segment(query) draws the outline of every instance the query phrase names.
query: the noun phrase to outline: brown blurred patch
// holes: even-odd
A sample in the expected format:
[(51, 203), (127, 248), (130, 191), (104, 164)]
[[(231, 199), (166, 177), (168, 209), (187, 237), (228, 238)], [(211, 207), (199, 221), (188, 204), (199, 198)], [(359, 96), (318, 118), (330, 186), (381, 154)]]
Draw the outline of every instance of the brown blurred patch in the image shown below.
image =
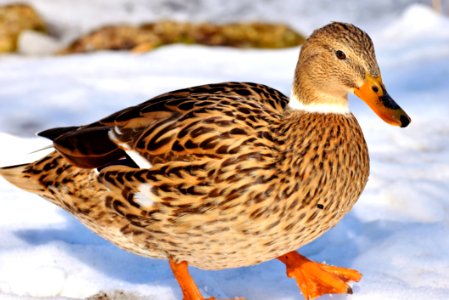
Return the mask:
[(103, 50), (131, 50), (137, 52), (145, 52), (161, 46), (175, 43), (194, 44), (198, 44), (212, 46), (225, 46), (243, 48), (269, 48), (269, 49), (290, 47), (299, 45), (304, 42), (304, 37), (289, 27), (283, 24), (261, 23), (234, 23), (221, 25), (206, 23), (197, 24), (168, 21), (160, 21), (162, 22), (147, 23), (140, 26), (124, 25), (117, 25), (105, 26), (77, 39), (64, 49), (59, 52), (60, 54), (79, 53), (89, 52)]
[(29, 4), (17, 3), (1, 6), (0, 7), (0, 53), (13, 52), (17, 49), (17, 41), (21, 32), (25, 30), (33, 30), (43, 32), (47, 31), (44, 23), (37, 13)]

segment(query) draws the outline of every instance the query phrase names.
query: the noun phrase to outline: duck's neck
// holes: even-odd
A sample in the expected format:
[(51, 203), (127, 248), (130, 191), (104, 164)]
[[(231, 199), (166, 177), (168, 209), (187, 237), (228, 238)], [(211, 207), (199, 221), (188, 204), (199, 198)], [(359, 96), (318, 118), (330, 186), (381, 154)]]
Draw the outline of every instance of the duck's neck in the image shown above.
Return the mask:
[(319, 74), (307, 72), (311, 67), (306, 64), (302, 64), (300, 59), (296, 68), (293, 84), (291, 92), (289, 105), (291, 108), (309, 112), (326, 113), (334, 113), (349, 114), (348, 99), (348, 91), (344, 89), (341, 85), (326, 79), (325, 76), (320, 76), (320, 72), (314, 68)]

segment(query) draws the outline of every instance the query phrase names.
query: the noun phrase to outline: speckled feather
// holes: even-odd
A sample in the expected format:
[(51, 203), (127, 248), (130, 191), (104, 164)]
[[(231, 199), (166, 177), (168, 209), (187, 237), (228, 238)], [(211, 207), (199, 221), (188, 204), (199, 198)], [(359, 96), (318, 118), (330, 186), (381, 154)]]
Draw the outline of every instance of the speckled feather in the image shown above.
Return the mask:
[[(364, 187), (368, 176), (368, 154), (361, 130), (352, 114), (313, 114), (285, 109), (288, 99), (279, 92), (264, 85), (249, 83), (223, 83), (191, 88), (162, 95), (140, 105), (126, 109), (89, 126), (69, 129), (68, 139), (77, 140), (70, 145), (78, 145), (77, 133), (85, 139), (83, 131), (98, 127), (113, 130), (116, 138), (138, 152), (152, 164), (151, 169), (141, 169), (120, 165), (105, 166), (99, 173), (94, 169), (78, 168), (71, 158), (74, 152), (78, 161), (84, 156), (95, 157), (95, 153), (88, 153), (89, 147), (68, 149), (62, 134), (59, 138), (66, 147), (59, 148), (56, 138), (55, 146), (58, 150), (38, 162), (22, 167), (23, 187), (34, 186), (38, 194), (69, 211), (95, 232), (122, 248), (141, 255), (162, 258), (168, 257), (205, 269), (219, 269), (251, 265), (274, 258), (308, 243), (336, 224), (355, 203)], [(147, 186), (154, 204), (147, 207), (140, 205), (135, 197)], [(94, 137), (82, 140), (86, 145), (104, 137)]]

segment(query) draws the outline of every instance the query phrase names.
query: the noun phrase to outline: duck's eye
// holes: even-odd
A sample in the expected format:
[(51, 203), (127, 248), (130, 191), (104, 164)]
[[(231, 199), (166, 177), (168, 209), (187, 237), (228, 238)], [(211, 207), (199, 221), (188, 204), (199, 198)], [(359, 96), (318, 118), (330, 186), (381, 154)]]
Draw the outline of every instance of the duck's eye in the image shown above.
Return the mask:
[(337, 58), (341, 60), (347, 59), (346, 58), (346, 54), (342, 51), (341, 50), (337, 50), (336, 53)]

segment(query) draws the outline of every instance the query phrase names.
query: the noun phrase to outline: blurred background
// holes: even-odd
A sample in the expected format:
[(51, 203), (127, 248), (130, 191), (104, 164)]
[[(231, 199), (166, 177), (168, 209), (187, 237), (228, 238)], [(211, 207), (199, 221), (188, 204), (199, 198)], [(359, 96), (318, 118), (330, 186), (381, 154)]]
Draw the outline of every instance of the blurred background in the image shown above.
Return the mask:
[[(204, 22), (219, 24), (234, 22), (269, 22), (285, 24), (306, 35), (310, 34), (313, 29), (331, 21), (340, 20), (357, 24), (363, 24), (367, 30), (372, 26), (377, 27), (399, 16), (405, 8), (413, 4), (421, 4), (431, 6), (436, 10), (447, 14), (449, 10), (444, 0), (413, 0), (343, 1), (321, 0), (314, 1), (298, 0), (262, 0), (258, 1), (242, 0), (230, 0), (225, 2), (218, 0), (192, 0), (188, 1), (178, 0), (113, 0), (109, 1), (95, 0), (79, 0), (75, 2), (68, 0), (30, 0), (23, 3), (30, 4), (42, 18), (47, 32), (61, 46), (101, 26), (126, 23), (135, 25), (163, 20), (195, 23)], [(27, 52), (39, 52), (39, 49), (31, 49), (34, 45), (22, 45), (26, 49), (18, 49)], [(0, 5), (15, 3), (15, 1), (1, 0)]]

